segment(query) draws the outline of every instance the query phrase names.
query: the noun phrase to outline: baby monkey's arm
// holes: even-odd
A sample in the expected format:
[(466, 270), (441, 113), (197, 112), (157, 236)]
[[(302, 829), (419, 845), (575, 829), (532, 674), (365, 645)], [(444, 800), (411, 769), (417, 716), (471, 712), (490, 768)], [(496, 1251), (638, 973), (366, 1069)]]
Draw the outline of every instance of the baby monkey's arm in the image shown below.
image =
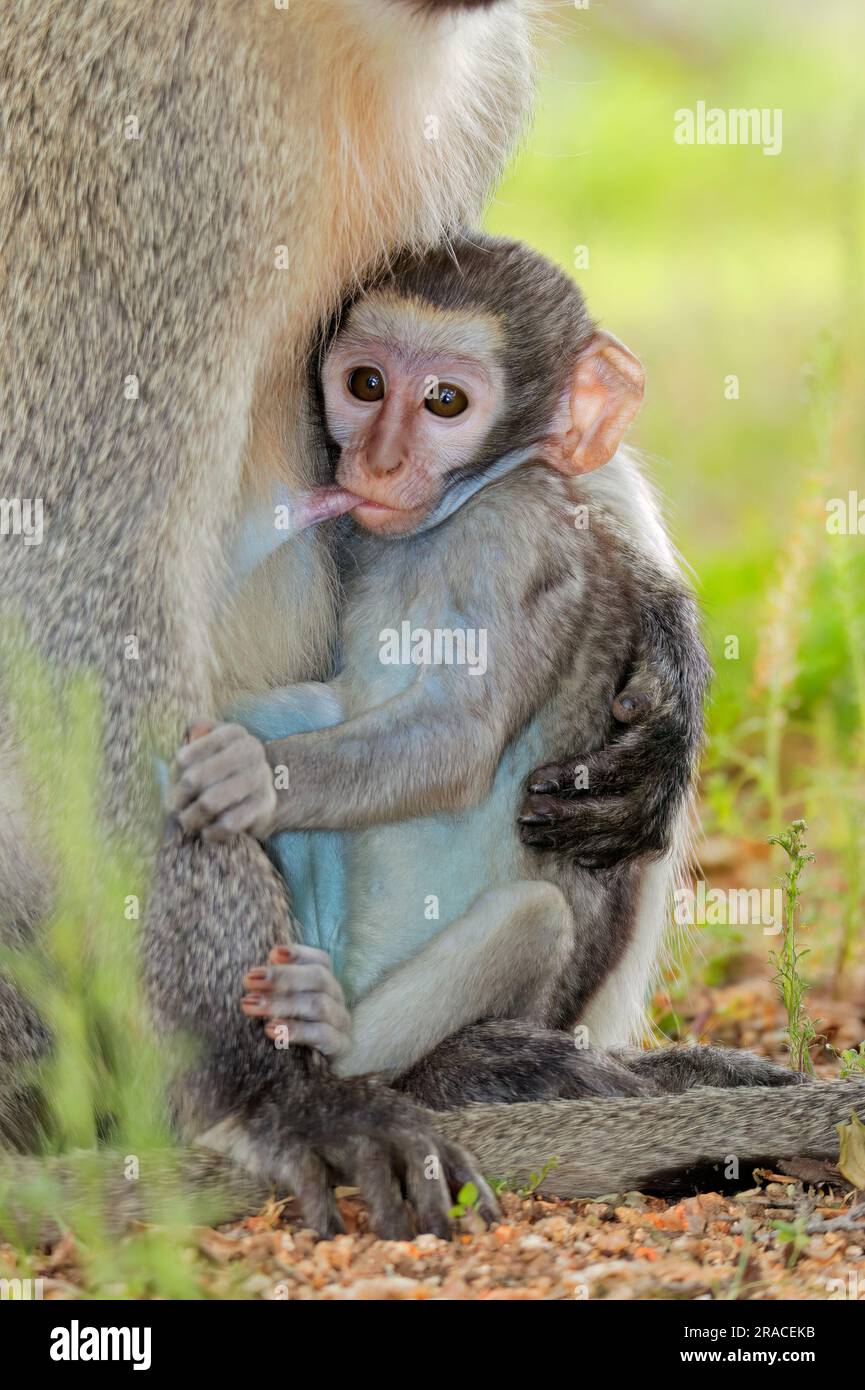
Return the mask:
[(519, 706), (531, 682), (511, 683), (494, 698), (466, 673), (427, 676), (381, 706), (334, 726), (263, 744), (238, 725), (223, 725), (179, 750), (171, 807), (184, 831), (219, 840), (246, 830), (262, 838), (286, 830), (354, 830), (473, 805), (487, 796), (502, 750), (520, 718)]

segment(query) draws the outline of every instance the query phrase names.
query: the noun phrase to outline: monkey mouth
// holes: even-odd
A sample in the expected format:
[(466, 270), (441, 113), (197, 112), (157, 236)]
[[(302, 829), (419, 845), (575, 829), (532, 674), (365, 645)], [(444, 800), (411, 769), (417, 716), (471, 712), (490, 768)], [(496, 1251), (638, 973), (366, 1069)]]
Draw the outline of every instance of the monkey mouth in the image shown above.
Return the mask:
[(397, 513), (403, 509), (390, 506), (375, 500), (362, 497), (357, 499), (356, 507), (352, 510), (359, 508), (371, 509), (376, 511)]
[(359, 496), (337, 486), (324, 486), (301, 494), (295, 500), (294, 505), (296, 512), (298, 530), (318, 524), (323, 521), (337, 517), (351, 511), (363, 501)]
[(413, 529), (419, 514), (423, 516), (423, 508), (391, 505), (370, 498), (360, 497), (352, 510), (352, 516), (357, 524), (367, 529), (371, 529), (389, 534), (402, 534), (407, 530)]

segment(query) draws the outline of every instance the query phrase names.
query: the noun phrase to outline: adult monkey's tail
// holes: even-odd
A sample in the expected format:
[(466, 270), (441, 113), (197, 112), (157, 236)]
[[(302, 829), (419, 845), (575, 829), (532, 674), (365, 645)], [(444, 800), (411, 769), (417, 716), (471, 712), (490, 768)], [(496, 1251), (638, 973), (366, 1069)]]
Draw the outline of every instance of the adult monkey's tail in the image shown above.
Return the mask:
[[(674, 1193), (722, 1186), (726, 1176), (747, 1187), (753, 1166), (783, 1166), (784, 1158), (805, 1157), (835, 1161), (839, 1150), (838, 1125), (849, 1121), (852, 1111), (865, 1118), (865, 1080), (811, 1083), (798, 1088), (744, 1087), (732, 1089), (704, 1088), (646, 1098), (471, 1105), (451, 1112), (428, 1112), (432, 1123), (445, 1136), (471, 1150), (485, 1174), (522, 1183), (554, 1156), (559, 1161), (544, 1179), (543, 1190), (566, 1197), (593, 1197), (636, 1190)], [(106, 1227), (117, 1231), (133, 1220), (164, 1221), (186, 1217), (182, 1193), (187, 1192), (194, 1221), (215, 1223), (248, 1215), (262, 1206), (272, 1191), (271, 1184), (205, 1149), (142, 1157), (138, 1179), (126, 1181), (122, 1156), (108, 1151), (86, 1156), (83, 1171), (75, 1157), (44, 1160), (6, 1154), (0, 1166), (0, 1235), (49, 1239), (73, 1216), (77, 1204), (92, 1213), (94, 1203), (104, 1206)]]
[(544, 1180), (544, 1190), (566, 1197), (587, 1197), (638, 1190), (675, 1192), (700, 1187), (709, 1189), (723, 1182), (725, 1170), (747, 1187), (752, 1167), (800, 1156), (836, 1161), (840, 1147), (836, 1126), (849, 1120), (854, 1110), (865, 1123), (865, 1079), (805, 1084), (800, 1087), (703, 1088), (645, 1098), (505, 1104), (475, 1104), (454, 1112), (435, 1113), (435, 1124), (444, 1135), (471, 1150), (486, 1175), (522, 1181), (554, 1156), (559, 1161)]

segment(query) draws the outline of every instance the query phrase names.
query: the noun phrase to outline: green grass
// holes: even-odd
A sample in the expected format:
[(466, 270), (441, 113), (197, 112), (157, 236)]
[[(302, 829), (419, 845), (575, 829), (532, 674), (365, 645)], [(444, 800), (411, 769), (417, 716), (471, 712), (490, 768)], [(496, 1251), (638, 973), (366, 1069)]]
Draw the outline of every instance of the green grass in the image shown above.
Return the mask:
[[(45, 1162), (22, 1181), (17, 1163), (8, 1171), (0, 1164), (0, 1231), (12, 1236), (18, 1255), (16, 1274), (27, 1271), (49, 1216), (73, 1237), (87, 1296), (195, 1298), (199, 1288), (193, 1272), (190, 1225), (204, 1216), (181, 1190), (179, 1168), (165, 1106), (167, 1085), (183, 1057), (161, 1045), (149, 1024), (139, 969), (139, 923), (147, 898), (141, 867), (101, 833), (99, 815), (101, 771), (96, 751), (102, 746), (99, 698), (92, 682), (84, 677), (54, 682), (15, 632), (7, 630), (0, 655), (33, 809), (55, 856), (56, 886), (52, 915), (42, 931), (39, 950), (1, 950), (0, 965), (46, 1021), (54, 1044), (43, 1061), (20, 1070), (17, 1079), (43, 1098), (37, 1150)], [(117, 1236), (108, 1220), (104, 1193), (127, 1182), (144, 1183), (157, 1164), (161, 1175), (158, 1226)]]

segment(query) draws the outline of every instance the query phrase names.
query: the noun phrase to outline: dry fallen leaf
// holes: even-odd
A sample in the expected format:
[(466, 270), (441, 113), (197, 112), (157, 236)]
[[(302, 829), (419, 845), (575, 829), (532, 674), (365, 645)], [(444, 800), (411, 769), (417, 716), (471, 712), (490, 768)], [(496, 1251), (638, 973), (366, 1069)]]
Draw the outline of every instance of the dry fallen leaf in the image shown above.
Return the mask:
[(858, 1189), (865, 1189), (865, 1127), (854, 1110), (849, 1123), (836, 1126), (840, 1141), (840, 1152), (838, 1166), (844, 1176)]

